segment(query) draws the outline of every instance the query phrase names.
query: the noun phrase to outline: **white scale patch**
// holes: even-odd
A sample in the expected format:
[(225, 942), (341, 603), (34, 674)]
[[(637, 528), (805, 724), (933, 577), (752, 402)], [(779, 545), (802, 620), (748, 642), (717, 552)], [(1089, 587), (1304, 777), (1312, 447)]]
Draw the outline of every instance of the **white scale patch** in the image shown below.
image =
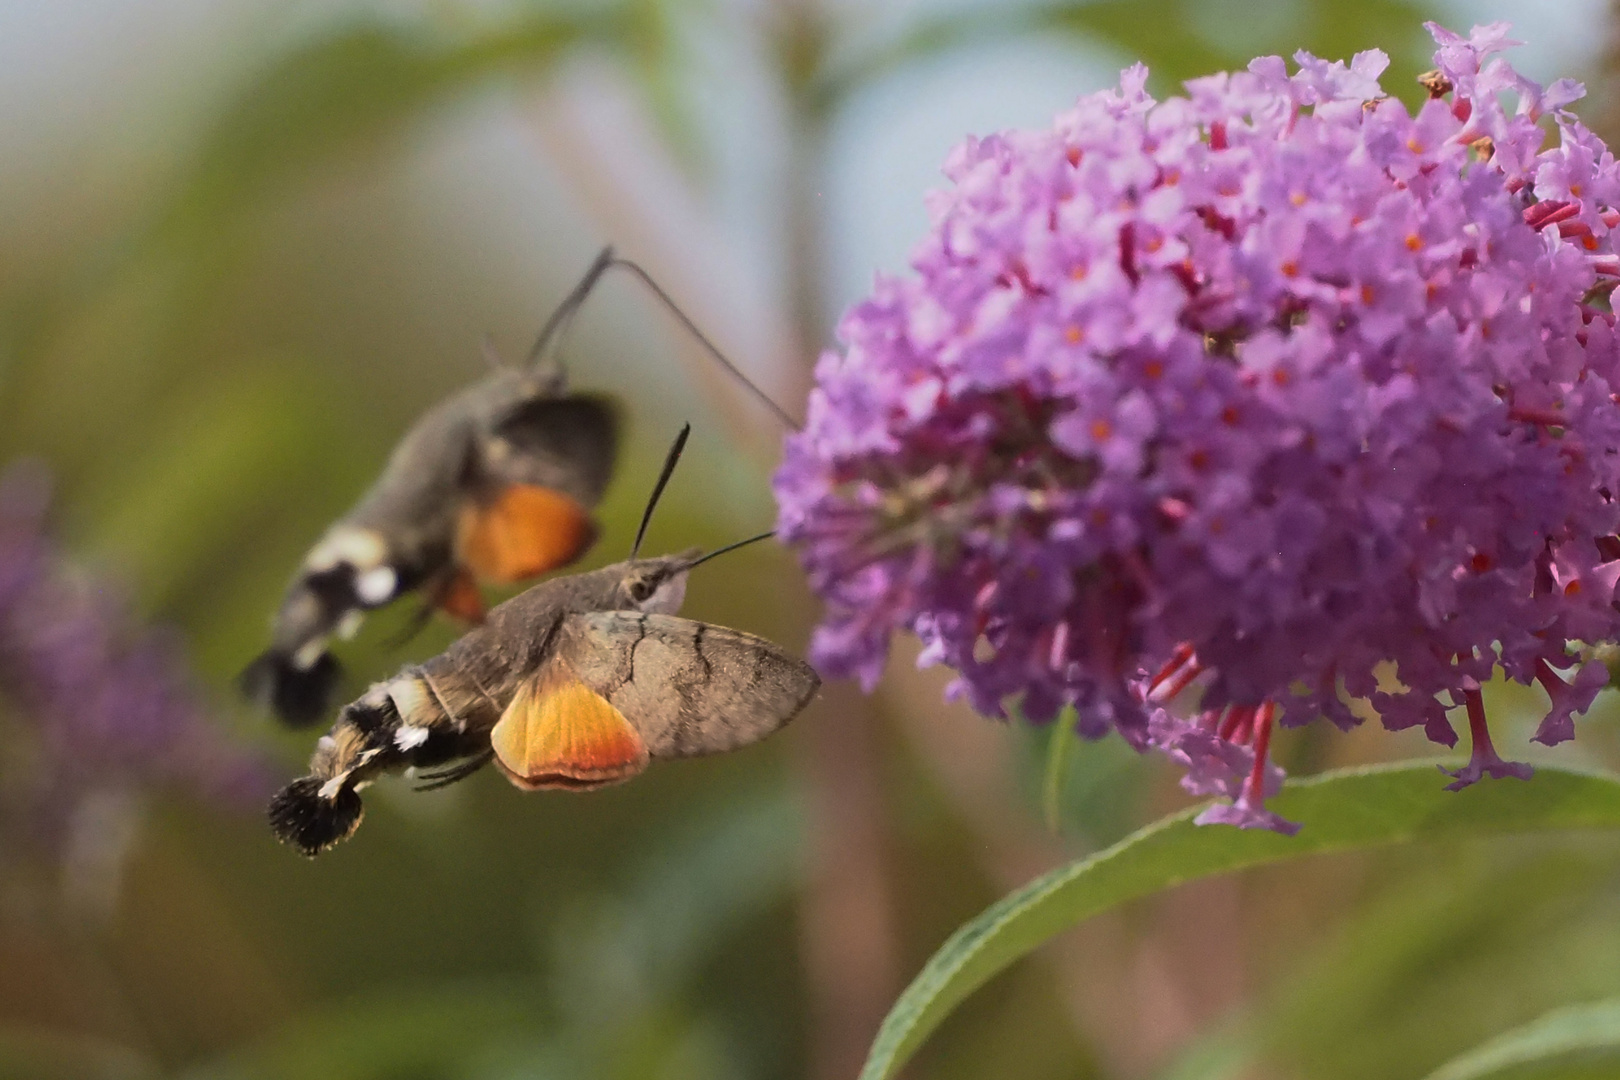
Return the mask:
[(321, 572), (346, 562), (362, 572), (378, 567), (387, 556), (386, 544), (380, 535), (368, 529), (345, 526), (330, 530), (307, 555), (304, 566), (311, 572)]
[(658, 585), (653, 594), (639, 605), (640, 611), (651, 614), (676, 614), (683, 605), (687, 582), (687, 573), (683, 571), (673, 575)]
[(331, 802), (336, 800), (350, 772), (346, 770), (331, 779), (321, 786), (318, 792), (318, 796)]
[(353, 638), (364, 622), (364, 614), (357, 610), (351, 610), (344, 615), (335, 630), (336, 635), (342, 640), (349, 640)]
[(430, 733), (428, 728), (411, 725), (402, 725), (396, 730), (394, 738), (397, 747), (403, 751), (408, 751), (420, 746), (426, 742)]
[(385, 602), (393, 597), (398, 579), (395, 570), (391, 567), (384, 565), (366, 571), (358, 575), (355, 582), (356, 595), (366, 605), (377, 605)]
[(327, 639), (323, 636), (308, 642), (297, 650), (291, 658), (292, 664), (298, 671), (308, 671), (319, 661), (326, 651)]

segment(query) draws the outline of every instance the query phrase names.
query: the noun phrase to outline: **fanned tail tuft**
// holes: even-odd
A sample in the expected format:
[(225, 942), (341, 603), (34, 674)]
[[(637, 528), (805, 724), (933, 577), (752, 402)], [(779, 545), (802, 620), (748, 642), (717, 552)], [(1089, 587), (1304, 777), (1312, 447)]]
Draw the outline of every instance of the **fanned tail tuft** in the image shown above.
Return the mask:
[(331, 798), (321, 795), (322, 782), (314, 777), (304, 777), (290, 783), (273, 798), (269, 807), (269, 819), (272, 830), (280, 841), (293, 846), (306, 856), (313, 857), (353, 834), (364, 814), (361, 797), (349, 786), (343, 784)]

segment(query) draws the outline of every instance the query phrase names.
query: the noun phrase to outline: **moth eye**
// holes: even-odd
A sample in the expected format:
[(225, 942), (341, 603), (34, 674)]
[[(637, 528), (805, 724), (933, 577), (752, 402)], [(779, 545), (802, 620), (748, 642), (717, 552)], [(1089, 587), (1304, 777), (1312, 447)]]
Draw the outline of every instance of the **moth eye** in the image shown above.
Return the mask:
[(629, 587), (629, 595), (631, 600), (638, 604), (645, 601), (653, 595), (656, 590), (656, 584), (650, 579), (642, 578), (632, 582)]

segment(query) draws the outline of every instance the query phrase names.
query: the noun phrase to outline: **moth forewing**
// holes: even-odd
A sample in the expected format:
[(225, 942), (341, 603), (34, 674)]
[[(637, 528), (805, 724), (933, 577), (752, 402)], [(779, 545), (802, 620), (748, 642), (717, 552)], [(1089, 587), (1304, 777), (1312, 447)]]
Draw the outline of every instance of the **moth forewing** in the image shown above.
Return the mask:
[(559, 630), (558, 656), (565, 656), (584, 682), (619, 710), (639, 732), (652, 758), (673, 759), (725, 752), (755, 743), (781, 728), (804, 708), (821, 684), (811, 666), (790, 655), (769, 640), (729, 628), (670, 615), (615, 611), (571, 615)]
[(601, 500), (617, 463), (618, 410), (610, 398), (593, 395), (575, 396), (526, 400), (511, 408), (492, 425), (489, 437), (480, 448), (486, 472), (510, 482), (542, 487), (561, 492), (590, 507)]

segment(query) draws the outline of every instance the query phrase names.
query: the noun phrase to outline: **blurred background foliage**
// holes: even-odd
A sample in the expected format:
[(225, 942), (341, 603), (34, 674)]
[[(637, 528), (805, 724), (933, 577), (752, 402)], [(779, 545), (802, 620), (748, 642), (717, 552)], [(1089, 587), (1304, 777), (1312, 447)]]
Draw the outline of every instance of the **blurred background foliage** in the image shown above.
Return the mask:
[[(1613, 138), (1604, 46), (1616, 22), (1601, 0), (1112, 0), (1008, 3), (997, 0), (337, 0), (288, 4), (255, 0), (8, 0), (0, 15), (0, 458), (42, 457), (58, 480), (51, 526), (78, 562), (115, 578), (146, 618), (179, 626), (221, 726), (293, 774), (310, 745), (240, 708), (228, 680), (264, 642), (267, 617), (307, 545), (362, 489), (413, 415), (481, 372), (481, 335), (515, 356), (604, 242), (643, 263), (759, 383), (798, 412), (813, 357), (875, 269), (901, 270), (946, 149), (966, 133), (1037, 124), (1140, 57), (1163, 94), (1185, 78), (1302, 47), (1333, 58), (1380, 46), (1394, 58), (1385, 86), (1409, 98), (1428, 55), (1421, 23), (1515, 19), (1531, 76), (1583, 75), (1595, 92), (1582, 111)], [(259, 817), (158, 793), (145, 806), (110, 906), (87, 908), (59, 887), (67, 869), (0, 860), (0, 1069), (2, 1077), (849, 1078), (898, 988), (952, 929), (1003, 891), (1183, 803), (1171, 771), (1116, 744), (1076, 747), (1052, 773), (1047, 733), (997, 726), (940, 703), (940, 673), (914, 671), (905, 647), (872, 700), (835, 686), (785, 736), (743, 754), (655, 769), (634, 784), (585, 797), (518, 794), (491, 772), (431, 796), (383, 784), (355, 841), (311, 864), (276, 846)], [(1620, 994), (1620, 839), (1592, 836), (1483, 841), (1313, 862), (1192, 885), (1086, 924), (967, 1003), (910, 1067), (912, 1077), (1419, 1077), (1460, 1051), (1557, 1006)], [(768, 481), (779, 433), (632, 284), (612, 280), (591, 301), (564, 347), (577, 385), (617, 393), (629, 416), (629, 440), (589, 566), (622, 558), (664, 445), (685, 418), (697, 432), (649, 539), (653, 549), (720, 544), (772, 520)], [(761, 546), (701, 570), (684, 613), (803, 644), (814, 613), (789, 557)], [(354, 689), (453, 638), (442, 622), (402, 650), (386, 645), (408, 613), (380, 614), (344, 652)], [(1414, 752), (1412, 739), (1307, 730), (1280, 745), (1296, 772)], [(1620, 765), (1620, 723), (1606, 694), (1562, 760)], [(1614, 1075), (1620, 1065), (1579, 1059), (1535, 1075)], [(1497, 740), (1523, 752), (1524, 726)]]

